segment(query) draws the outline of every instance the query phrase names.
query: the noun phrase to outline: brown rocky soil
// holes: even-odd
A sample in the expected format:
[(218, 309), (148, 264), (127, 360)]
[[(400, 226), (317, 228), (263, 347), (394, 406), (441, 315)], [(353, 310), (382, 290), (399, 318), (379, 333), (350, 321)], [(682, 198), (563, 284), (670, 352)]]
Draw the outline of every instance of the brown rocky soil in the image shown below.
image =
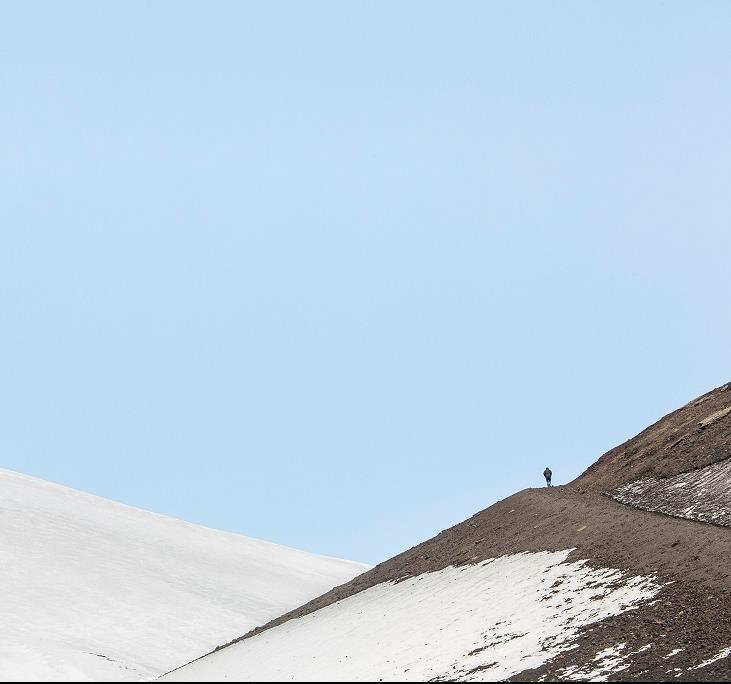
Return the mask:
[(592, 465), (573, 483), (595, 491), (608, 491), (630, 482), (646, 477), (666, 477), (701, 468), (721, 460), (731, 457), (731, 413), (725, 411), (731, 407), (731, 383), (727, 383), (694, 400), (658, 421), (633, 438), (607, 452)]
[(412, 548), (300, 608), (242, 637), (246, 638), (291, 619), (309, 613), (385, 581), (395, 581), (454, 565), (474, 563), (488, 558), (528, 551), (575, 549), (568, 560), (587, 559), (592, 566), (622, 569), (631, 575), (654, 575), (664, 587), (655, 601), (583, 629), (576, 649), (568, 651), (536, 670), (526, 671), (512, 678), (516, 681), (555, 680), (565, 678), (567, 668), (585, 666), (603, 649), (625, 643), (625, 651), (634, 653), (630, 667), (610, 675), (610, 681), (676, 681), (679, 673), (683, 681), (731, 680), (731, 657), (699, 669), (690, 669), (731, 645), (731, 529), (640, 510), (614, 501), (603, 493), (643, 477), (666, 477), (703, 467), (731, 456), (731, 412), (723, 411), (731, 405), (731, 388), (727, 384), (687, 404), (625, 443), (608, 452), (575, 481), (566, 486), (524, 490), (480, 512), (469, 519)]

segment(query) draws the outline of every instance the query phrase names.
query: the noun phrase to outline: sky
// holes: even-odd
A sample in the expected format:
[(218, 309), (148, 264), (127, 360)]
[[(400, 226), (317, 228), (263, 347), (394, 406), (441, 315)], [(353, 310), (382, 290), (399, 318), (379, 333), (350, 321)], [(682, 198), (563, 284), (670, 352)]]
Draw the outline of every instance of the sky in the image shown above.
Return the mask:
[(558, 485), (574, 478), (606, 451), (694, 397), (731, 379), (729, 295), (731, 288), (731, 2), (104, 2), (23, 2), (0, 5), (0, 465), (160, 513), (328, 555), (377, 564), (522, 488), (540, 486), (548, 464)]

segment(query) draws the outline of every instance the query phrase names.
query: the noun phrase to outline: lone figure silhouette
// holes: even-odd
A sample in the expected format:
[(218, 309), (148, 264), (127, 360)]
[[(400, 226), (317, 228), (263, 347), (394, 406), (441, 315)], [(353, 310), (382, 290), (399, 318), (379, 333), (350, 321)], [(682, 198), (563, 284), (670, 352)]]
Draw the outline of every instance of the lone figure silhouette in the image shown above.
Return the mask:
[(546, 467), (544, 471), (543, 470), (543, 474), (546, 480), (546, 486), (551, 487), (552, 487), (551, 481), (552, 473), (552, 472), (549, 467)]

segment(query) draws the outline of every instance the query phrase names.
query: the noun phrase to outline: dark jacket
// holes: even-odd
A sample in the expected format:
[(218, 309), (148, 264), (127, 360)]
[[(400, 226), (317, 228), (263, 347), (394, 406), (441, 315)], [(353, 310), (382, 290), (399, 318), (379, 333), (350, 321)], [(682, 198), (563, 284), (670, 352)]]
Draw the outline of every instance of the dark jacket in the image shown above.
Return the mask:
[(548, 467), (544, 470), (543, 474), (545, 478), (550, 479), (552, 475), (552, 471)]

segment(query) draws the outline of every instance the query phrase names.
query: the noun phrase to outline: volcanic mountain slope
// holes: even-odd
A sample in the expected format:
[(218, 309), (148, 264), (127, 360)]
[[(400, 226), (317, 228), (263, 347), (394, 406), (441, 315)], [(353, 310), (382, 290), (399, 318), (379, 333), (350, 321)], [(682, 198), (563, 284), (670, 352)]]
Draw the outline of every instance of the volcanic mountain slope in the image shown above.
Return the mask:
[(238, 535), (221, 532), (130, 507), (10, 471), (0, 470), (0, 582), (3, 591), (0, 606), (0, 681), (123, 681), (148, 680), (190, 659), (192, 654), (204, 654), (219, 643), (285, 612), (368, 569), (359, 564), (314, 555)]
[(570, 485), (521, 491), (311, 602), (203, 658), (165, 676), (164, 680), (408, 680), (523, 681), (584, 680), (731, 681), (731, 529), (727, 528), (729, 491), (728, 465), (731, 454), (731, 392), (727, 384), (686, 405), (606, 454)]

